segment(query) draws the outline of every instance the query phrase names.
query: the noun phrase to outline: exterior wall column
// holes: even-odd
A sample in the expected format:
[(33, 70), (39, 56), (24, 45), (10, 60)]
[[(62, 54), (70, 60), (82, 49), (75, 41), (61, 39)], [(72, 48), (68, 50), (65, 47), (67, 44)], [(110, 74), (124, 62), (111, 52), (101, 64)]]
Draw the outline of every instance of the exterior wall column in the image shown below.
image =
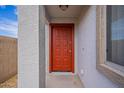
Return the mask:
[[(43, 51), (45, 45), (44, 43), (45, 41), (44, 36), (45, 36), (42, 27), (39, 27), (39, 24), (42, 25), (39, 20), (39, 14), (41, 15), (41, 13), (39, 13), (39, 6), (37, 5), (30, 6), (26, 5), (22, 5), (24, 6), (18, 6), (18, 23), (19, 27), (18, 36), (18, 87), (23, 88), (34, 88), (45, 87), (45, 70), (44, 66), (45, 62), (45, 51)], [(40, 37), (42, 39), (39, 39), (39, 35)], [(40, 47), (42, 48), (39, 48)], [(41, 80), (42, 79), (44, 80)]]

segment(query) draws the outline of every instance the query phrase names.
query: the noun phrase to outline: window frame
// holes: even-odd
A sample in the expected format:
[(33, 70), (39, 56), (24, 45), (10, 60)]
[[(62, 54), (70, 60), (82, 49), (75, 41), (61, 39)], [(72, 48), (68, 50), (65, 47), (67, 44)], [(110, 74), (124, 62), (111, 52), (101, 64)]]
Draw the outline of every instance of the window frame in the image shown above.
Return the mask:
[(106, 59), (106, 12), (107, 6), (103, 5), (105, 6), (102, 5), (101, 6), (97, 6), (96, 9), (96, 52), (97, 60), (96, 67), (97, 69), (111, 80), (116, 83), (120, 85), (118, 86), (124, 87), (124, 72), (119, 71), (119, 70), (114, 68), (111, 66), (106, 64), (107, 60)]

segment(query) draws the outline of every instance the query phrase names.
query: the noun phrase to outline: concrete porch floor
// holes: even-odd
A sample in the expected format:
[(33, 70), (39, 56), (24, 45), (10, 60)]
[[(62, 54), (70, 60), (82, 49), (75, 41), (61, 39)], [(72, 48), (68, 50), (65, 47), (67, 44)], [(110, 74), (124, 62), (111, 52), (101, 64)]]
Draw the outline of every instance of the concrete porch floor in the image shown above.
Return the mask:
[[(59, 75), (53, 74), (49, 74), (47, 75), (46, 84), (46, 88), (83, 88), (84, 87), (79, 78), (77, 75)], [(17, 75), (14, 76), (8, 80), (0, 84), (0, 88), (16, 88), (17, 86)]]
[(47, 78), (46, 81), (46, 87), (49, 88), (83, 88), (84, 87), (79, 78), (77, 75), (60, 75), (52, 74), (48, 74), (46, 78)]

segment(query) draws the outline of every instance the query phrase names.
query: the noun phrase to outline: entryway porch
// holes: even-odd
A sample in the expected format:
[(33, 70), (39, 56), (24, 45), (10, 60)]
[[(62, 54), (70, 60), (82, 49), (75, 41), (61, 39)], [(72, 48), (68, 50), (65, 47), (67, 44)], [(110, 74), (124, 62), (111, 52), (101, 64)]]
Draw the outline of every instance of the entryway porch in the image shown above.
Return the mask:
[[(82, 9), (85, 7), (83, 6), (66, 6), (68, 7), (67, 9), (63, 11), (60, 7), (59, 5), (50, 6), (48, 5), (49, 6), (44, 6), (45, 8), (45, 13), (47, 17), (46, 20), (47, 20), (45, 23), (45, 44), (46, 50), (45, 48), (46, 58), (46, 87), (57, 88), (80, 88), (84, 87), (82, 82), (80, 79), (78, 74), (77, 73), (78, 68), (77, 65), (78, 65), (77, 60), (77, 50), (78, 52), (77, 43), (77, 26), (78, 18), (80, 17)], [(54, 46), (53, 47), (49, 46), (51, 45), (51, 39), (52, 39), (50, 35), (51, 35), (51, 31), (55, 31), (53, 30), (57, 31), (53, 33), (55, 33), (53, 43), (54, 41)], [(52, 63), (56, 66), (51, 67), (51, 59), (52, 55), (53, 55), (56, 62), (54, 62)], [(72, 67), (71, 70), (68, 71), (69, 68), (67, 68), (64, 67), (69, 67), (70, 66)], [(54, 53), (52, 54), (51, 53), (51, 48), (53, 48)], [(57, 73), (56, 71), (52, 71), (51, 68), (55, 69), (56, 70), (58, 69)], [(74, 36), (71, 36), (71, 32), (68, 30), (72, 30), (73, 34), (72, 35)], [(68, 64), (67, 63), (67, 62), (71, 62), (71, 64)], [(60, 58), (59, 60), (59, 55), (61, 55)], [(65, 66), (61, 66), (62, 64), (65, 65)], [(59, 45), (60, 47), (62, 49), (59, 49)], [(56, 36), (56, 40), (55, 39), (55, 34)], [(60, 36), (59, 34), (60, 32), (61, 34)], [(57, 40), (59, 42), (55, 42)], [(55, 46), (56, 43), (57, 46)], [(72, 63), (74, 65), (71, 65)], [(62, 71), (65, 70), (65, 72)], [(61, 53), (62, 50), (62, 55)], [(70, 61), (68, 60), (71, 59)], [(66, 70), (66, 69), (67, 69), (67, 73)], [(69, 34), (70, 32), (70, 36)], [(65, 63), (64, 61), (65, 59)], [(50, 24), (52, 25), (49, 25)], [(58, 33), (57, 32), (58, 30)], [(58, 36), (60, 37), (57, 37)], [(67, 37), (64, 37), (65, 36)], [(73, 57), (70, 57), (71, 56)], [(68, 58), (70, 59), (67, 59)], [(71, 61), (72, 60), (74, 61)], [(62, 68), (64, 69), (61, 69)]]

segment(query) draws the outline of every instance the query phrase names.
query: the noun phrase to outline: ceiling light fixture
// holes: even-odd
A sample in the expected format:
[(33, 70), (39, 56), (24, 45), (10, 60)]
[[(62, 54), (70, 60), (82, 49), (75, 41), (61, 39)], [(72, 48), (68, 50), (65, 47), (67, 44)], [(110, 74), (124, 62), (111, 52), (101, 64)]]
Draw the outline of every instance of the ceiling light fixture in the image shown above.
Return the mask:
[(69, 6), (67, 5), (59, 5), (59, 7), (62, 11), (66, 11), (67, 10)]

